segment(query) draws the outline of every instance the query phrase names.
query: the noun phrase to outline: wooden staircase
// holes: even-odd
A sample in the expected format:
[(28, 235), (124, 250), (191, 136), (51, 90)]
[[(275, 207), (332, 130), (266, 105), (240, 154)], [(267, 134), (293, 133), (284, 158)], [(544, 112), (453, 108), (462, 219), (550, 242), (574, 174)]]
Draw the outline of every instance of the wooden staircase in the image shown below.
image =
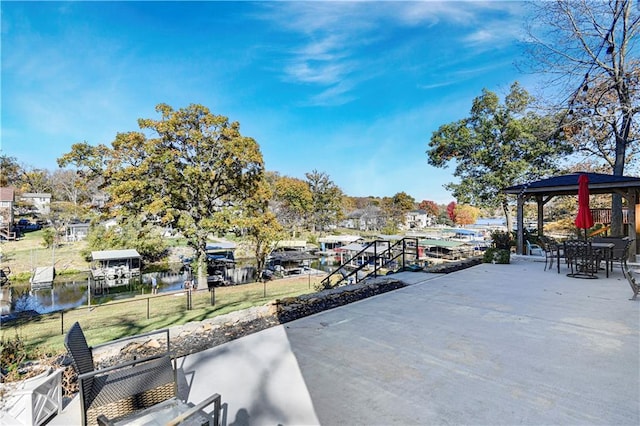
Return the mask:
[(16, 232), (11, 232), (11, 229), (9, 225), (3, 225), (1, 226), (0, 227), (0, 238), (11, 241), (16, 240)]

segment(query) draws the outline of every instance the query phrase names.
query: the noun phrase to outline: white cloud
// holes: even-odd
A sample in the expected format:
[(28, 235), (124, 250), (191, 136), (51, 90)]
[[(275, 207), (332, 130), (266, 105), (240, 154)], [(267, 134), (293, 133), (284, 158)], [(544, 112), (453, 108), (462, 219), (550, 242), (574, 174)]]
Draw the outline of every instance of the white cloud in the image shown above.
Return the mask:
[[(427, 2), (311, 2), (271, 3), (265, 6), (262, 19), (272, 22), (274, 26), (291, 34), (289, 41), (297, 43), (299, 47), (288, 50), (288, 58), (281, 70), (284, 80), (291, 83), (316, 85), (319, 93), (310, 96), (310, 104), (321, 105), (338, 105), (350, 101), (347, 90), (355, 90), (361, 82), (383, 72), (385, 67), (394, 67), (394, 63), (383, 63), (372, 53), (378, 45), (393, 59), (393, 50), (420, 48), (420, 46), (403, 46), (408, 42), (396, 35), (396, 31), (423, 26), (425, 37), (438, 26), (437, 33), (442, 33), (441, 25), (446, 25), (451, 32), (448, 42), (464, 45), (471, 49), (467, 57), (512, 42), (515, 36), (515, 27), (504, 22), (520, 11), (520, 6), (503, 2)], [(427, 84), (419, 87), (425, 89), (455, 83), (448, 81), (444, 83)], [(337, 99), (331, 100), (332, 94)]]

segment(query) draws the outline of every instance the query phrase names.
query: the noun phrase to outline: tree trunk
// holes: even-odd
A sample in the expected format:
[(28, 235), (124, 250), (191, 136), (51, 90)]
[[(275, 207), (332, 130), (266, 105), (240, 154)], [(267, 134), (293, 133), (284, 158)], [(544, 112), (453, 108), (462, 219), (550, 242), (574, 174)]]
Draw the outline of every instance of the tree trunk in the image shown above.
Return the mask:
[(207, 259), (206, 252), (198, 253), (197, 272), (197, 276), (198, 288), (207, 288), (207, 275), (208, 277), (207, 268)]
[[(624, 176), (624, 168), (625, 154), (631, 128), (631, 122), (633, 118), (628, 112), (623, 112), (621, 132), (616, 132), (616, 156), (613, 171), (614, 176)], [(624, 237), (624, 231), (622, 221), (622, 196), (619, 194), (614, 194), (611, 198), (611, 235), (617, 237)], [(629, 105), (628, 97), (623, 97), (623, 103)], [(632, 106), (630, 106), (624, 110), (629, 112)]]
[(513, 223), (512, 218), (510, 212), (510, 208), (507, 202), (508, 201), (504, 201), (502, 205), (503, 211), (505, 215), (506, 222), (507, 232), (511, 233), (513, 230)]
[(622, 196), (618, 194), (612, 194), (612, 207), (610, 235), (613, 236), (624, 236), (623, 222), (622, 203)]

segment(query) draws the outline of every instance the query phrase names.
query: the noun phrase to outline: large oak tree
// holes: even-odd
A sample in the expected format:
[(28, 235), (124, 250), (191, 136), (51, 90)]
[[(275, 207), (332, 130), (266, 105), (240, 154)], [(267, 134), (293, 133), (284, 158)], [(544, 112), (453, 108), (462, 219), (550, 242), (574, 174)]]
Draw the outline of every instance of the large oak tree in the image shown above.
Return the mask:
[(512, 230), (511, 206), (506, 194), (502, 192), (503, 188), (514, 184), (527, 182), (555, 171), (558, 157), (569, 153), (571, 149), (559, 136), (554, 117), (540, 116), (530, 109), (534, 98), (518, 84), (514, 82), (502, 105), (496, 94), (485, 89), (480, 97), (474, 98), (469, 117), (442, 126), (432, 134), (427, 152), (429, 163), (437, 167), (447, 167), (452, 160), (455, 164), (454, 176), (460, 179), (459, 183), (450, 183), (445, 185), (460, 203), (484, 207), (501, 207), (504, 212), (508, 229)]
[(239, 122), (230, 122), (226, 116), (212, 114), (208, 108), (196, 104), (177, 110), (165, 104), (160, 104), (155, 109), (161, 115), (160, 119), (139, 119), (141, 132), (118, 133), (110, 148), (103, 145), (93, 147), (85, 143), (73, 145), (71, 152), (59, 159), (59, 165), (73, 164), (93, 174), (100, 174), (104, 179), (105, 190), (110, 194), (110, 205), (114, 214), (121, 217), (130, 215), (147, 220), (169, 225), (182, 233), (196, 253), (198, 261), (198, 280), (200, 285), (206, 285), (206, 243), (211, 235), (227, 232), (242, 223), (243, 205), (247, 200), (256, 201), (254, 196), (264, 177), (263, 158), (256, 140), (241, 135)]

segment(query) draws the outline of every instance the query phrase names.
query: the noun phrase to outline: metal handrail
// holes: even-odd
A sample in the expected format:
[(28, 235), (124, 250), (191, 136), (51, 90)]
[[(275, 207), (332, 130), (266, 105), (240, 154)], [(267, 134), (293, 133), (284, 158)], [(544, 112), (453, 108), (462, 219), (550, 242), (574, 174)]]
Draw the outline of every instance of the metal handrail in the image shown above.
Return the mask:
[[(414, 242), (416, 260), (418, 257), (418, 239), (414, 237), (405, 237), (393, 244), (387, 240), (375, 240), (367, 244), (358, 252), (340, 265), (336, 270), (332, 272), (320, 282), (320, 287), (326, 289), (331, 288), (331, 277), (338, 274), (342, 276), (336, 285), (348, 280), (351, 276), (355, 275), (355, 282), (357, 283), (370, 277), (377, 277), (379, 270), (387, 266), (393, 261), (402, 256), (402, 269), (406, 268), (407, 241)], [(373, 246), (374, 252), (373, 258), (374, 262), (374, 270), (363, 277), (359, 278), (358, 273), (368, 265), (364, 264), (357, 267), (347, 274), (344, 273), (344, 267), (367, 252)], [(388, 247), (380, 253), (377, 253), (378, 246), (386, 243)], [(393, 255), (395, 249), (398, 253)], [(384, 262), (379, 262), (379, 260), (384, 260)]]

